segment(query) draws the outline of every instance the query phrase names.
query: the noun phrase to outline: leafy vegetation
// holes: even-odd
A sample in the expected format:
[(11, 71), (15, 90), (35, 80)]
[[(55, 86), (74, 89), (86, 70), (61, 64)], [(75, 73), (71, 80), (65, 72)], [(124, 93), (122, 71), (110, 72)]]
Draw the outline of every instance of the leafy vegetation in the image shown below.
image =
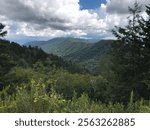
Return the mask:
[[(82, 56), (77, 58), (79, 60), (86, 59), (90, 59), (90, 56), (98, 54), (95, 52), (101, 51), (106, 54), (100, 60), (95, 58), (96, 62), (100, 61), (95, 74), (89, 72), (69, 62), (64, 61), (63, 59), (55, 55), (46, 53), (37, 47), (31, 47), (21, 46), (16, 43), (11, 43), (5, 40), (0, 40), (0, 112), (150, 112), (150, 81), (149, 77), (150, 69), (150, 29), (150, 6), (145, 7), (148, 19), (144, 19), (140, 14), (140, 7), (138, 3), (135, 3), (134, 8), (129, 8), (132, 17), (128, 19), (128, 25), (123, 28), (117, 26), (113, 32), (118, 39), (112, 43), (98, 44), (97, 42), (97, 46), (93, 45), (83, 49), (85, 52), (77, 52)], [(3, 32), (3, 25), (0, 32)], [(87, 55), (90, 50), (91, 55)]]
[(110, 101), (107, 105), (98, 101), (93, 101), (89, 98), (87, 94), (84, 93), (80, 96), (78, 98), (75, 92), (70, 100), (65, 99), (61, 94), (56, 93), (53, 89), (48, 93), (46, 93), (46, 88), (45, 84), (41, 81), (30, 80), (32, 82), (28, 84), (28, 86), (24, 84), (22, 84), (19, 86), (17, 86), (17, 90), (15, 94), (11, 95), (11, 96), (7, 94), (7, 89), (3, 90), (0, 94), (1, 98), (4, 100), (0, 102), (0, 112), (28, 112), (32, 113), (39, 112), (46, 112), (44, 113), (53, 112), (84, 112), (82, 113), (89, 112), (99, 112), (103, 113), (110, 112), (150, 112), (150, 104), (147, 104), (142, 100), (138, 102), (130, 102), (130, 104), (126, 106), (120, 103), (116, 103), (112, 104)]
[[(117, 27), (116, 26), (116, 30), (113, 30), (113, 32), (118, 39), (118, 41), (113, 45), (112, 52), (114, 65), (114, 72), (120, 77), (116, 79), (119, 81), (117, 81), (120, 86), (121, 87), (116, 88), (116, 89), (121, 92), (117, 94), (117, 97), (122, 97), (122, 100), (126, 101), (126, 99), (129, 95), (130, 92), (133, 91), (135, 96), (135, 100), (137, 100), (141, 98), (141, 97), (149, 101), (150, 97), (150, 88), (148, 82), (149, 82), (150, 66), (149, 62), (150, 58), (150, 52), (149, 54), (150, 48), (149, 49), (150, 43), (150, 34), (149, 36), (150, 27), (148, 23), (150, 22), (150, 17), (149, 13), (150, 9), (149, 7), (147, 7), (146, 12), (147, 12), (148, 20), (144, 20), (144, 19), (140, 14), (141, 10), (141, 6), (137, 3), (134, 4), (134, 9), (130, 8), (129, 7), (129, 11), (132, 15), (133, 16), (128, 18), (128, 24), (125, 28)], [(124, 93), (124, 97), (121, 96), (122, 92), (126, 92), (126, 96)]]

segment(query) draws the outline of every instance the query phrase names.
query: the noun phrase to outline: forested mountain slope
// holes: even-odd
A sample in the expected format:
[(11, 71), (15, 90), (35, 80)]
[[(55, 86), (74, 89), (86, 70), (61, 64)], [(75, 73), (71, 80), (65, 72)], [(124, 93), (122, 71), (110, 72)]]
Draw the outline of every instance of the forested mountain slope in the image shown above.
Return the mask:
[(79, 64), (83, 67), (90, 70), (94, 70), (99, 62), (100, 62), (101, 58), (103, 58), (106, 53), (110, 48), (111, 44), (114, 41), (112, 40), (102, 40), (98, 42), (92, 43), (89, 41), (85, 39), (69, 38), (56, 38), (48, 41), (44, 41), (34, 42), (26, 44), (26, 45), (37, 46), (40, 48), (42, 48), (45, 52), (54, 54), (60, 56), (64, 59), (71, 62)]
[(0, 79), (6, 74), (14, 67), (32, 68), (36, 63), (40, 63), (48, 67), (55, 66), (56, 68), (60, 68), (68, 70), (73, 72), (74, 71), (78, 71), (78, 69), (81, 70), (77, 67), (76, 67), (70, 63), (65, 62), (62, 58), (52, 54), (48, 54), (43, 51), (44, 50), (37, 48), (39, 47), (33, 47), (29, 46), (29, 47), (24, 46), (20, 46), (19, 44), (13, 42), (11, 43), (8, 41), (4, 40), (0, 40)]

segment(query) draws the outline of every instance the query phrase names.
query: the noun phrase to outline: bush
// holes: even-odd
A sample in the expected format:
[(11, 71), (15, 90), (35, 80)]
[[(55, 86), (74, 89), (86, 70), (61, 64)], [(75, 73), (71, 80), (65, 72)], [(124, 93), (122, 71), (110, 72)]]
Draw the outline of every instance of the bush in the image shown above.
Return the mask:
[[(57, 93), (52, 89), (48, 94), (46, 91), (46, 86), (43, 82), (39, 80), (39, 81), (32, 80), (28, 87), (26, 84), (21, 84), (17, 86), (17, 90), (15, 94), (11, 95), (11, 96), (7, 94), (7, 88), (4, 90), (0, 92), (0, 112), (11, 112), (16, 113), (14, 112), (24, 113), (28, 112), (29, 113), (33, 113), (39, 112), (37, 113), (43, 112), (47, 113), (60, 112), (79, 112), (86, 113), (93, 112), (98, 113), (107, 112), (112, 113), (117, 112), (150, 112), (150, 104), (146, 103), (143, 102), (145, 101), (136, 102), (131, 104), (131, 103), (127, 106), (122, 105), (124, 104), (117, 103), (113, 104), (112, 102), (108, 103), (107, 105), (98, 101), (92, 101), (86, 93), (81, 94), (78, 98), (77, 93), (73, 93), (73, 98), (70, 100), (65, 99), (63, 96)], [(30, 85), (30, 90), (29, 88)]]

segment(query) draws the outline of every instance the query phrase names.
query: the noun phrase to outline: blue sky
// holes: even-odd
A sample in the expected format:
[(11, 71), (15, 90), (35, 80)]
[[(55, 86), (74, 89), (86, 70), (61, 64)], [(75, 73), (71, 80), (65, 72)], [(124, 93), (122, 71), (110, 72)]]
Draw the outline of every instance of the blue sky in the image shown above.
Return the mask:
[(81, 9), (96, 9), (100, 7), (101, 3), (104, 3), (105, 5), (106, 1), (107, 0), (80, 0), (80, 4), (79, 2)]

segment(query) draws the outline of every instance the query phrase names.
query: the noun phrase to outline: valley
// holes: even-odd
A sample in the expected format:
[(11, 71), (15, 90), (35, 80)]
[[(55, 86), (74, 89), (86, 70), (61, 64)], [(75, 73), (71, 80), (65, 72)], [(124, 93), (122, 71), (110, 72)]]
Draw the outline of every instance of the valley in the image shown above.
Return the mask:
[(77, 64), (84, 68), (88, 69), (90, 71), (94, 71), (101, 60), (110, 48), (112, 43), (113, 43), (113, 40), (98, 40), (100, 41), (92, 40), (83, 39), (73, 38), (56, 38), (46, 41), (35, 41), (25, 44), (26, 46), (30, 46), (29, 45), (34, 47), (36, 46), (42, 49), (47, 53), (56, 55), (61, 56), (64, 60), (69, 61), (70, 61), (75, 64)]

